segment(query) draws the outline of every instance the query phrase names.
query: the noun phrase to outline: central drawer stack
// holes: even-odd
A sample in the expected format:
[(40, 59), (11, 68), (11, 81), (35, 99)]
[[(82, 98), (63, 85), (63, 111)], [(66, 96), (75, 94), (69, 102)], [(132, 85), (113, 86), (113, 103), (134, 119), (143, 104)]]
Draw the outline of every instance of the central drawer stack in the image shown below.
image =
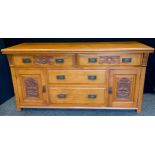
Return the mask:
[[(106, 70), (102, 70), (94, 69), (95, 70), (87, 69), (79, 69), (80, 67), (80, 63), (77, 63), (81, 61), (81, 55), (74, 55), (70, 56), (68, 55), (65, 57), (60, 55), (59, 58), (55, 59), (54, 62), (56, 62), (55, 66), (59, 66), (62, 68), (56, 68), (48, 69), (47, 73), (48, 81), (49, 103), (53, 106), (62, 106), (60, 107), (66, 106), (71, 107), (69, 106), (78, 107), (93, 107), (106, 106), (107, 102), (106, 103), (107, 97), (106, 93), (107, 85), (107, 72)], [(92, 61), (94, 64), (94, 58), (88, 58), (88, 61)], [(81, 65), (85, 63), (81, 62)], [(70, 63), (68, 61), (69, 59)]]
[(54, 70), (48, 70), (48, 84), (51, 84), (50, 88), (49, 86), (49, 91), (50, 103), (62, 106), (82, 106), (104, 106), (106, 97), (105, 92), (107, 79), (106, 78), (106, 71), (104, 70)]

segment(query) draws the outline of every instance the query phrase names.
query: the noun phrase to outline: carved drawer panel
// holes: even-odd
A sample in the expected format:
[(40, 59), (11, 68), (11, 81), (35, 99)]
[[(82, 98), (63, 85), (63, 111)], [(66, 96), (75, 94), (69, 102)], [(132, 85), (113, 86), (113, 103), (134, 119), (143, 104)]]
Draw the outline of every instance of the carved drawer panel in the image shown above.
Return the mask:
[(44, 65), (45, 64), (49, 65), (53, 64), (53, 57), (51, 56), (34, 56), (34, 64)]
[(88, 107), (90, 106), (91, 107), (106, 106), (107, 103), (106, 98), (107, 100), (107, 96), (105, 88), (99, 88), (77, 87), (50, 87), (49, 90), (49, 94), (50, 102), (51, 106), (60, 106), (62, 107), (71, 106), (75, 107), (73, 106), (79, 107), (83, 106)]
[(55, 83), (59, 84), (68, 83), (69, 85), (69, 83), (86, 84), (84, 83), (89, 84), (96, 84), (100, 83), (105, 84), (107, 79), (107, 71), (105, 70), (48, 70), (48, 82), (51, 83)]
[(81, 66), (95, 66), (112, 65), (140, 65), (142, 60), (140, 59), (142, 59), (142, 55), (140, 54), (127, 54), (113, 55), (109, 55), (103, 54), (105, 55), (98, 54), (92, 55), (94, 54), (79, 54), (78, 59), (78, 64)]
[(56, 55), (44, 55), (28, 56), (15, 56), (13, 57), (14, 63), (15, 65), (22, 66), (29, 66), (33, 65), (40, 66), (45, 66), (50, 65), (50, 67), (63, 67), (72, 66), (74, 63), (74, 55), (70, 54), (62, 55), (63, 54), (58, 54)]

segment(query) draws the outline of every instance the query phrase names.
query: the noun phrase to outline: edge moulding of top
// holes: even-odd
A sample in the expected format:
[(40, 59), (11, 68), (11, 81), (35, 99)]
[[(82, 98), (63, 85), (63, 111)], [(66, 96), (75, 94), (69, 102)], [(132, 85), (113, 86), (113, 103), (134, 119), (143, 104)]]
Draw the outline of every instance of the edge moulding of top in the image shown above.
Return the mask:
[(77, 42), (51, 43), (24, 43), (16, 45), (3, 49), (2, 52), (4, 54), (13, 54), (14, 52), (18, 53), (23, 52), (43, 52), (41, 51), (48, 52), (52, 52), (50, 53), (59, 52), (76, 52), (74, 53), (83, 52), (119, 52), (128, 51), (130, 52), (139, 51), (139, 53), (142, 53), (145, 49), (145, 52), (153, 52), (154, 50), (154, 49), (148, 46), (138, 42), (125, 41), (127, 42)]

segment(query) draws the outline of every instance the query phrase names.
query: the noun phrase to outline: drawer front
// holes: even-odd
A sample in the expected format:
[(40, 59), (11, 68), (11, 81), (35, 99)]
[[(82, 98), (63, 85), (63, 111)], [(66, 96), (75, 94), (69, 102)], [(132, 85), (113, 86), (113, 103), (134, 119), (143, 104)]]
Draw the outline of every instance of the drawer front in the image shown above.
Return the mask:
[(48, 82), (51, 83), (59, 83), (57, 84), (64, 83), (73, 83), (86, 84), (84, 83), (89, 84), (93, 84), (102, 83), (102, 84), (106, 83), (106, 70), (48, 70)]
[(24, 65), (29, 66), (33, 65), (33, 56), (14, 56), (13, 59), (14, 64), (17, 65)]
[(140, 65), (142, 60), (142, 55), (140, 54), (129, 54), (113, 55), (109, 55), (93, 54), (95, 55), (89, 54), (79, 54), (78, 57), (78, 64), (81, 66), (95, 66), (112, 65)]
[(50, 87), (49, 90), (49, 97), (51, 105), (53, 104), (53, 106), (78, 106), (76, 107), (85, 106), (106, 106), (107, 97), (106, 93), (106, 89), (104, 88), (85, 88), (65, 87)]
[(14, 63), (15, 65), (30, 66), (30, 65), (45, 66), (50, 65), (50, 67), (60, 67), (73, 66), (74, 62), (74, 55), (70, 55), (66, 54), (68, 55), (59, 55), (43, 56), (14, 56)]

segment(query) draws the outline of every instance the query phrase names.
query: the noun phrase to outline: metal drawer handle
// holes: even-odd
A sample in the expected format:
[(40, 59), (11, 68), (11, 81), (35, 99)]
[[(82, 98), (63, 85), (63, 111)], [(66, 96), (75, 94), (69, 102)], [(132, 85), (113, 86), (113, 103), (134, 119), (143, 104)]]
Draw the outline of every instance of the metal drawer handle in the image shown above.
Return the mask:
[(88, 80), (96, 80), (97, 76), (96, 78), (96, 75), (88, 75)]
[(96, 63), (97, 62), (97, 58), (88, 58), (88, 62), (91, 63)]
[(124, 63), (128, 63), (132, 62), (132, 58), (122, 58), (122, 62)]
[(22, 59), (23, 63), (31, 63), (33, 61), (29, 58), (24, 58)]
[(60, 98), (66, 98), (68, 96), (65, 94), (58, 94), (57, 97)]
[(64, 63), (64, 59), (62, 58), (58, 58), (54, 60), (56, 61), (54, 62), (59, 63)]
[(88, 94), (88, 98), (90, 99), (94, 99), (98, 97), (97, 96), (96, 94)]
[(55, 77), (59, 80), (64, 80), (65, 79), (65, 75), (58, 75)]
[(112, 94), (112, 89), (111, 85), (108, 89), (108, 93), (111, 94)]
[(43, 93), (46, 93), (46, 87), (47, 86), (43, 85), (42, 90)]

